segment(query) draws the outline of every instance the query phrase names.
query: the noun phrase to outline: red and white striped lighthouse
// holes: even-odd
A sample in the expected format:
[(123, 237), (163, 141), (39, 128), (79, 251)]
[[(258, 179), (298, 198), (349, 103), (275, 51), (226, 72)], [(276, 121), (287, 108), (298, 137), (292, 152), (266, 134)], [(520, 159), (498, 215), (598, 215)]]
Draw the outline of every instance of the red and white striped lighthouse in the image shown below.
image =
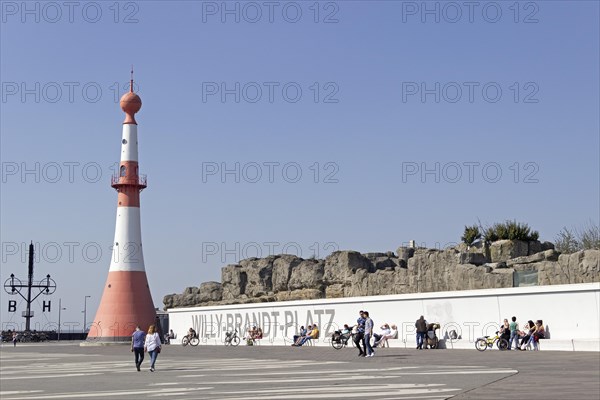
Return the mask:
[(112, 186), (118, 193), (117, 215), (111, 262), (107, 279), (100, 304), (88, 334), (88, 341), (126, 341), (131, 339), (131, 335), (137, 325), (146, 330), (149, 325), (155, 323), (156, 314), (149, 287), (145, 270), (141, 234), (140, 205), (140, 192), (147, 186), (146, 175), (139, 175), (137, 123), (134, 116), (141, 108), (142, 103), (140, 98), (133, 90), (133, 70), (132, 73), (129, 92), (121, 97), (120, 106), (126, 115), (122, 132), (120, 163), (118, 173), (112, 177)]

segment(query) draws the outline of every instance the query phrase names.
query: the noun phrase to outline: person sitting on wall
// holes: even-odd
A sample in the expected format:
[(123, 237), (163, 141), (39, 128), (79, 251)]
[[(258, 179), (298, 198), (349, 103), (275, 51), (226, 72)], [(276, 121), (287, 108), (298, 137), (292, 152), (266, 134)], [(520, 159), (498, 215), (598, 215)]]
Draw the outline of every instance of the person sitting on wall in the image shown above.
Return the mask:
[[(307, 333), (307, 329), (303, 326), (301, 326), (298, 334), (293, 336), (293, 344), (291, 345), (295, 345), (299, 338), (304, 337)], [(311, 329), (313, 328), (309, 325), (308, 328)]]
[(535, 332), (536, 331), (536, 327), (532, 320), (529, 320), (525, 326), (523, 328), (524, 335), (521, 340), (519, 347), (519, 350), (525, 350), (524, 345), (526, 345), (531, 337)]
[(378, 347), (381, 342), (382, 344), (383, 337), (386, 336), (390, 335), (391, 331), (390, 327), (386, 322), (384, 325), (380, 327), (380, 333), (374, 333), (373, 336), (375, 340), (374, 343), (374, 347)]
[(388, 325), (389, 331), (389, 333), (387, 333), (381, 337), (382, 338), (378, 340), (377, 345), (377, 346), (382, 347), (384, 346), (386, 342), (390, 339), (397, 339), (398, 332), (397, 327), (397, 326), (393, 324), (390, 328)]
[(318, 328), (316, 324), (313, 324), (311, 332), (299, 343), (299, 346), (301, 346), (309, 340), (314, 340), (318, 339), (319, 333), (319, 332)]
[(170, 344), (170, 341), (173, 339), (175, 339), (175, 335), (172, 329), (171, 328), (169, 332), (166, 336), (165, 334), (165, 344)]
[(256, 327), (254, 326), (248, 328), (245, 336), (244, 337), (245, 340), (249, 340), (250, 339), (255, 335), (255, 331)]
[(245, 336), (244, 335), (244, 340), (245, 340), (247, 345), (250, 346), (254, 344), (254, 338), (256, 335), (256, 326), (252, 326), (250, 329), (249, 327)]
[(300, 347), (301, 346), (309, 340), (313, 340), (318, 339), (319, 333), (319, 331), (316, 324), (314, 324), (311, 331), (305, 336), (299, 339), (299, 341), (294, 345)]
[(257, 340), (261, 340), (263, 337), (263, 332), (261, 328), (259, 327), (254, 326), (253, 328), (253, 332), (251, 336), (251, 341), (252, 339), (253, 343), (257, 341)]
[(535, 324), (536, 329), (535, 331), (531, 336), (527, 344), (528, 345), (532, 344), (534, 350), (538, 350), (538, 344), (540, 339), (544, 339), (545, 337), (545, 331), (542, 320), (537, 320)]
[(397, 325), (393, 324), (392, 326), (391, 324), (391, 328), (390, 337), (387, 339), (398, 339), (398, 330)]
[(292, 346), (301, 346), (300, 342), (301, 343), (303, 343), (307, 340), (305, 339), (310, 336), (312, 332), (313, 328), (313, 326), (312, 325), (308, 325), (307, 329), (305, 334), (299, 337)]

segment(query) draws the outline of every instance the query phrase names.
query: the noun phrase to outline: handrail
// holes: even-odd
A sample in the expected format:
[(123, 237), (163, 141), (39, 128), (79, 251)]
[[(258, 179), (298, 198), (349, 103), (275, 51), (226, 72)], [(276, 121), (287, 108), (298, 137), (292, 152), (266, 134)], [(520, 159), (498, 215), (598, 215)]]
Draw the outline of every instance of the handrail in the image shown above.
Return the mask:
[(147, 186), (147, 175), (140, 175), (137, 177), (132, 178), (128, 177), (123, 177), (115, 174), (111, 178), (111, 186), (131, 185), (145, 187)]

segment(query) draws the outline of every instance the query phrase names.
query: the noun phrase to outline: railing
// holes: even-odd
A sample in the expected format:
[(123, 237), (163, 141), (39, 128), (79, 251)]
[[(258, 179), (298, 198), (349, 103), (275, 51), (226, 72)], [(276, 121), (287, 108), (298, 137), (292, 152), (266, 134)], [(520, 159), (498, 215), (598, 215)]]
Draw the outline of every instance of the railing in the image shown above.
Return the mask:
[(143, 189), (147, 187), (147, 175), (140, 175), (137, 177), (132, 178), (130, 177), (115, 175), (111, 176), (111, 186), (114, 187), (125, 186), (123, 185), (137, 186)]

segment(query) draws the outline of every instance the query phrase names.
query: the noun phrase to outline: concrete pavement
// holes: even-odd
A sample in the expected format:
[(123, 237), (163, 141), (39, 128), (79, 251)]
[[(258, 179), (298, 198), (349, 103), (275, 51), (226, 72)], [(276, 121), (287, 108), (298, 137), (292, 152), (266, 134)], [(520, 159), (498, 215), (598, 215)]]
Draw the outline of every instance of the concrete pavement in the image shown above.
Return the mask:
[(154, 372), (149, 372), (149, 357), (145, 360), (141, 372), (136, 372), (129, 346), (81, 347), (77, 343), (12, 345), (0, 347), (0, 398), (4, 400), (45, 399), (76, 399), (152, 397), (198, 399), (296, 399), (315, 398), (440, 399), (519, 399), (600, 398), (600, 357), (598, 353), (541, 351), (537, 352), (454, 350), (412, 350), (388, 348), (378, 350), (374, 358), (356, 358), (357, 350), (350, 348), (338, 350), (322, 347), (301, 347), (241, 346), (234, 348), (219, 346), (184, 347), (173, 345), (163, 347)]

